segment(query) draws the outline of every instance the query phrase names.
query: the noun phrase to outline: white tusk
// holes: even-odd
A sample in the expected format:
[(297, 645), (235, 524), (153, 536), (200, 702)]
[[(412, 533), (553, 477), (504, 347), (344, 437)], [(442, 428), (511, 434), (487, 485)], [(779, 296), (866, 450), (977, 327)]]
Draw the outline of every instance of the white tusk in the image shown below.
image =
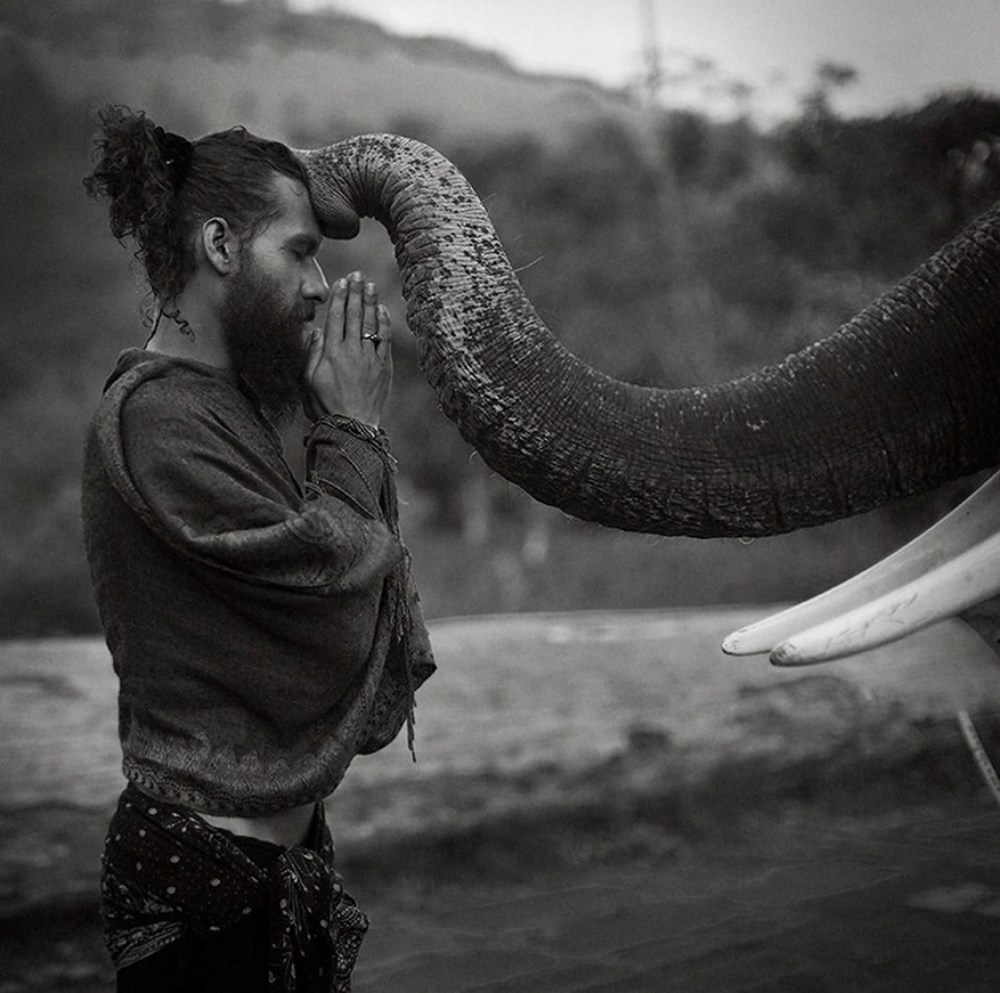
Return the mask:
[(875, 600), (894, 589), (908, 583), (969, 549), (1000, 529), (1000, 472), (997, 472), (957, 507), (930, 528), (892, 554), (856, 576), (809, 600), (736, 631), (725, 639), (722, 646), (724, 652), (735, 656), (767, 652), (796, 634)]
[(1000, 592), (1000, 534), (995, 534), (951, 560), (873, 601), (795, 635), (774, 649), (771, 655), (772, 664), (782, 666), (795, 666), (830, 660), (870, 649), (898, 639), (966, 609)]

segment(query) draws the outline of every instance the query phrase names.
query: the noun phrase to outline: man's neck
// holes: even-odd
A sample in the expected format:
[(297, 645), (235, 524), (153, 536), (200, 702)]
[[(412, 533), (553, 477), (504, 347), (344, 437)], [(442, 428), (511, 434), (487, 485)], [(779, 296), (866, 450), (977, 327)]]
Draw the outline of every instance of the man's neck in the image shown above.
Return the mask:
[(166, 307), (161, 305), (154, 332), (145, 346), (147, 350), (161, 354), (192, 360), (220, 368), (229, 369), (231, 365), (217, 316), (213, 308), (207, 306), (196, 295), (186, 292)]

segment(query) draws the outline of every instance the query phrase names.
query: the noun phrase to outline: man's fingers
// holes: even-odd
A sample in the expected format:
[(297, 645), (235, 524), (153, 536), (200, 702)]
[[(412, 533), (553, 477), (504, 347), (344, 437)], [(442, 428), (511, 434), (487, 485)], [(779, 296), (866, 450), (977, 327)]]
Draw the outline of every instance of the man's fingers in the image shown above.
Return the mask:
[(388, 309), (378, 303), (378, 288), (357, 271), (334, 283), (322, 340), (311, 339), (308, 348), (306, 392), (304, 399), (307, 411), (341, 413), (368, 423), (377, 424), (391, 386), (392, 371), (390, 319)]
[(362, 332), (362, 314), (364, 303), (364, 278), (362, 272), (354, 271), (348, 278), (349, 286), (346, 307), (346, 316), (343, 327), (343, 335), (346, 340), (359, 340)]
[(309, 332), (309, 337), (307, 345), (307, 358), (304, 375), (306, 382), (310, 382), (318, 366), (322, 356), (325, 336), (324, 331), (319, 328), (311, 328)]
[(384, 362), (391, 362), (391, 316), (388, 307), (380, 303), (377, 308), (377, 334), (379, 338), (377, 353)]
[(374, 339), (377, 335), (377, 288), (375, 283), (370, 281), (364, 284), (362, 323), (360, 335), (362, 341), (369, 340), (376, 346), (378, 342)]
[(348, 295), (348, 283), (346, 279), (342, 278), (335, 281), (332, 290), (326, 321), (324, 338), (328, 338), (332, 342), (341, 341), (345, 335), (345, 311)]

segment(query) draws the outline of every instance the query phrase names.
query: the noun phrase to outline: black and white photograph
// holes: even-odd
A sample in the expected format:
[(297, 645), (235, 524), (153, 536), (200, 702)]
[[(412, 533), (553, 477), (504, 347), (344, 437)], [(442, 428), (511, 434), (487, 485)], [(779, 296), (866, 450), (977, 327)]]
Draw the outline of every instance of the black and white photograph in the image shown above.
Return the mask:
[(1000, 4), (992, 0), (0, 0), (0, 993), (994, 993), (1000, 965)]

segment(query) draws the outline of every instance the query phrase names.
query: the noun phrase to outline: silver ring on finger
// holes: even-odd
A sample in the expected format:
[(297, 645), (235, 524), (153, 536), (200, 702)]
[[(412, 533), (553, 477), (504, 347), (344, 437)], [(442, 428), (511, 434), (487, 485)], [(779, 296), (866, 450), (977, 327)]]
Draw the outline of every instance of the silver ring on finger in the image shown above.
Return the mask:
[(365, 332), (360, 335), (362, 340), (370, 340), (376, 347), (383, 339), (378, 333)]

